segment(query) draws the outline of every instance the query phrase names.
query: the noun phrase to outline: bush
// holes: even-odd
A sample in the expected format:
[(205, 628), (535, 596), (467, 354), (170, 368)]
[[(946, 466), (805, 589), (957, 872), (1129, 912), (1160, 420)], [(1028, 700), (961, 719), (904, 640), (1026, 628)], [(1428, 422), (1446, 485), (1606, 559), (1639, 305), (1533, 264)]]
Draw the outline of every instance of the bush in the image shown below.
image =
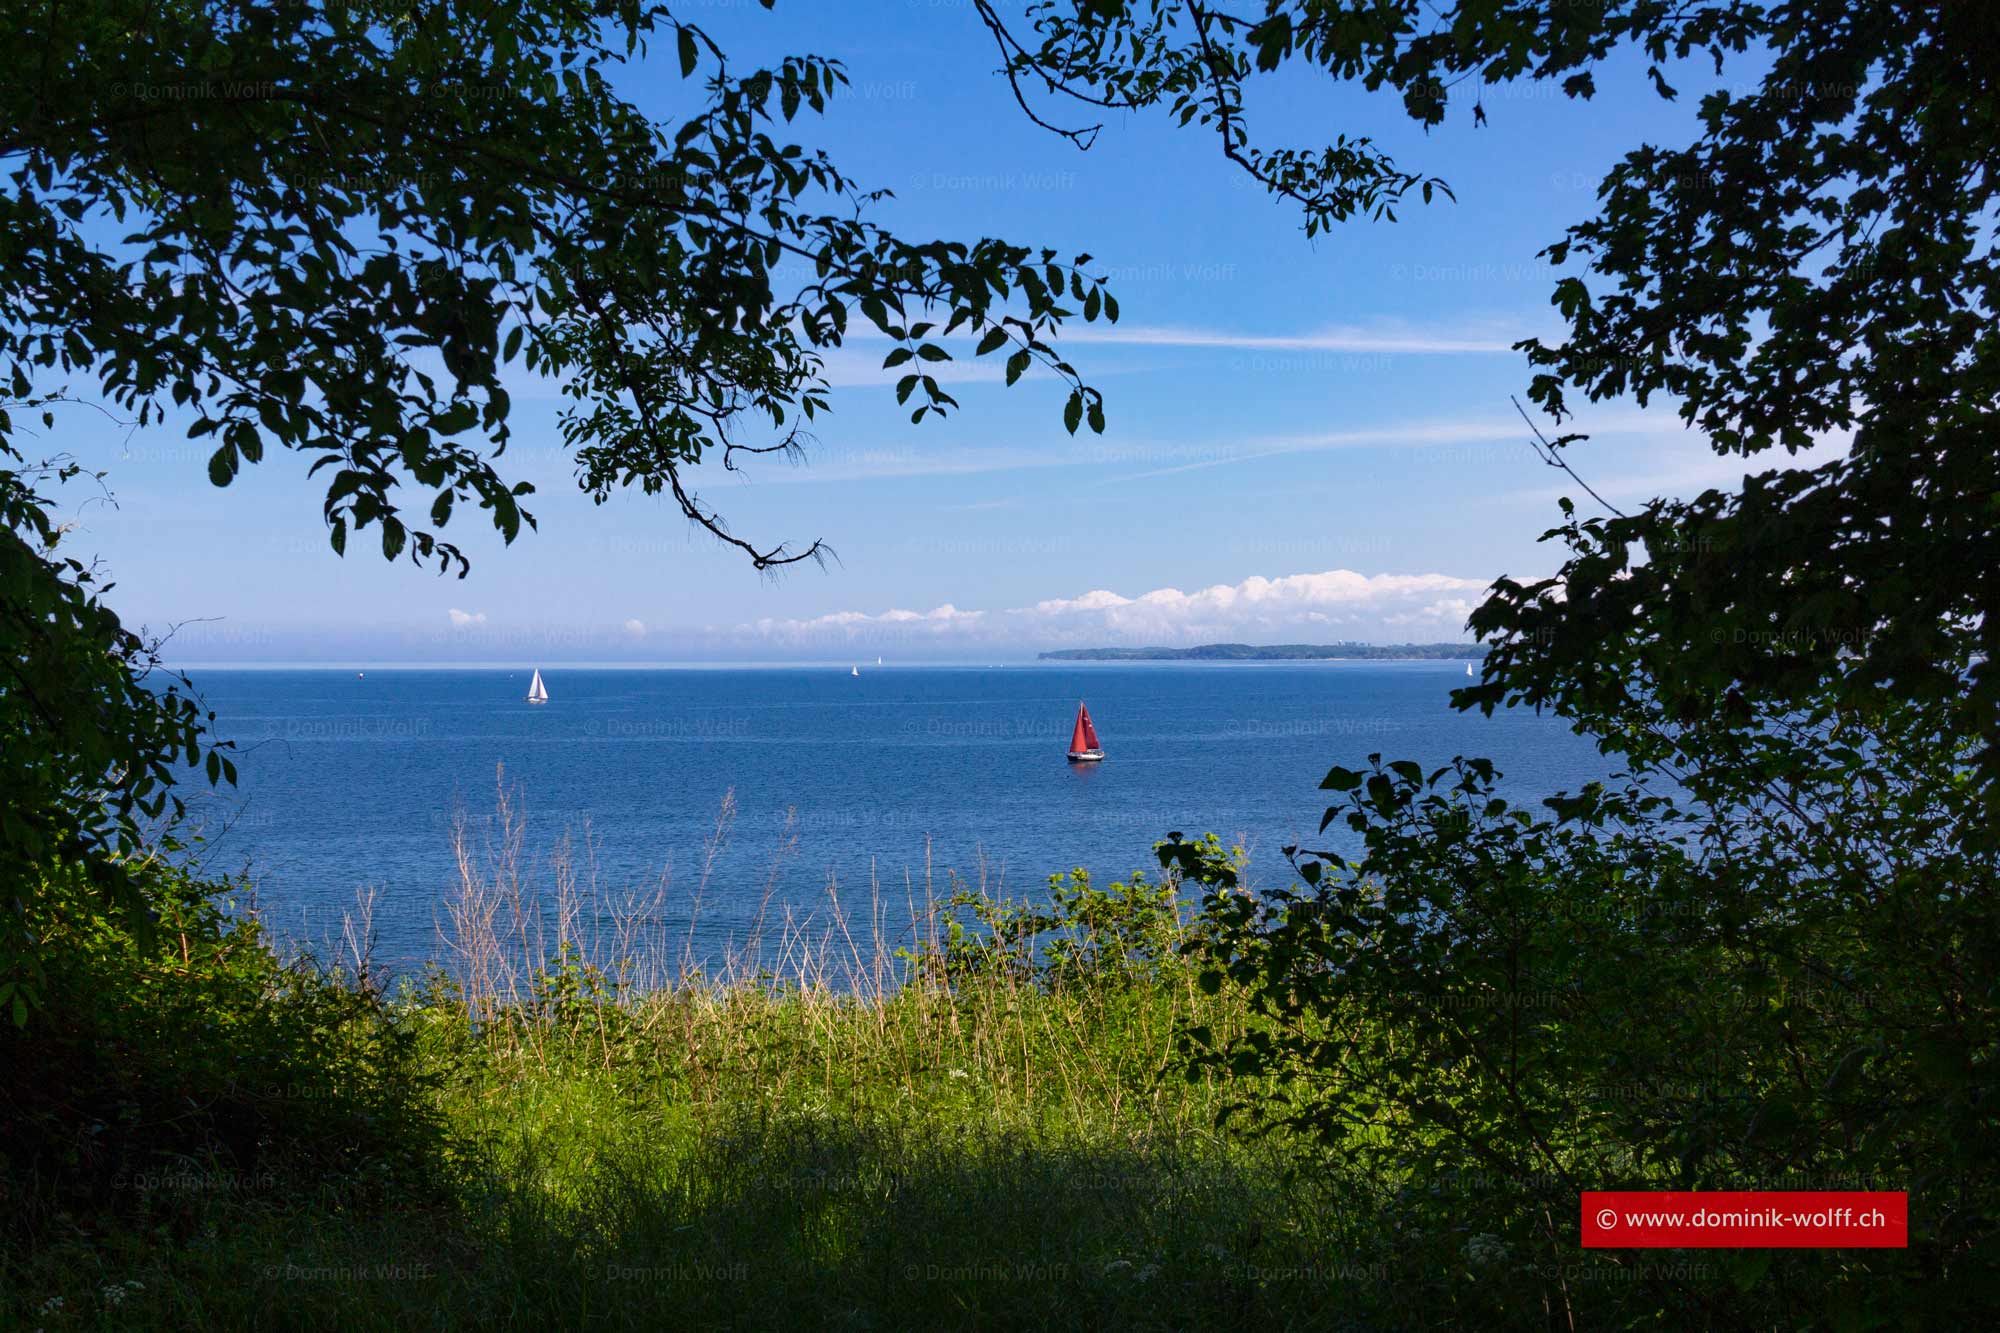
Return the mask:
[(1159, 881), (1149, 881), (1143, 869), (1101, 890), (1082, 867), (1050, 877), (1047, 904), (997, 898), (981, 888), (960, 885), (945, 903), (945, 935), (934, 948), (927, 946), (915, 959), (928, 972), (953, 982), (992, 978), (1028, 982), (1059, 989), (1090, 985), (1112, 988), (1180, 973), (1179, 952), (1189, 938), (1205, 929), (1200, 920), (1186, 920), (1185, 885), (1214, 885), (1222, 875), (1233, 889), (1241, 849), (1225, 854), (1214, 834), (1189, 844), (1177, 832), (1155, 847), (1166, 873)]
[(34, 488), (38, 481), (68, 482), (82, 474), (74, 463), (53, 462), (23, 469), (9, 440), (9, 402), (0, 398), (0, 765), (5, 800), (0, 805), (0, 1012), (20, 1024), (48, 998), (33, 916), (48, 866), (63, 865), (62, 888), (72, 901), (87, 889), (98, 905), (143, 930), (150, 882), (144, 872), (149, 834), (185, 813), (176, 789), (180, 766), (199, 767), (211, 783), (236, 780), (228, 743), (213, 740), (186, 676), (163, 672), (157, 647), (126, 628), (100, 598), (102, 572), (59, 549), (66, 530), (50, 500)]
[(272, 951), (255, 918), (230, 911), (219, 887), (157, 865), (141, 871), (150, 911), (140, 928), (102, 909), (83, 870), (60, 865), (42, 875), (30, 900), (30, 927), (42, 953), (45, 1004), (27, 1023), (0, 1028), (0, 1062), (10, 1073), (0, 1092), (0, 1169), (31, 1206), (15, 1218), (32, 1222), (52, 1209), (124, 1208), (155, 1193), (146, 1183), (162, 1179), (200, 1190), (366, 1194), (391, 1183), (403, 1190), (428, 1187), (449, 1160), (433, 1098), (434, 1078), (419, 1066), (415, 1032), (365, 978), (339, 975), (303, 957), (285, 961)]
[[(1862, 717), (1835, 699), (1742, 730), (1675, 733), (1671, 758), (1531, 812), (1499, 798), (1490, 764), (1466, 759), (1427, 774), (1405, 761), (1328, 774), (1340, 802), (1326, 813), (1362, 837), (1361, 858), (1293, 850), (1303, 886), (1256, 901), (1219, 899), (1216, 935), (1198, 943), (1207, 988), (1242, 987), (1258, 1016), (1246, 1033), (1192, 1033), (1193, 1068), (1273, 1076), (1280, 1092), (1236, 1099), (1246, 1123), (1305, 1130), (1373, 1177), (1404, 1224), (1483, 1277), (1464, 1290), (1493, 1319), (1532, 1302), (1599, 1324), (1670, 1310), (1709, 1322), (1843, 1325), (1879, 1318), (1939, 1326), (1993, 1304), (2000, 1108), (1993, 1061), (2000, 1044), (2000, 911), (1993, 831), (1948, 710), (1916, 705)], [(1704, 1251), (1705, 1281), (1645, 1250), (1594, 1255), (1619, 1280), (1580, 1285), (1551, 1279), (1576, 1263), (1581, 1189), (1905, 1189), (1911, 1193), (1909, 1250)]]

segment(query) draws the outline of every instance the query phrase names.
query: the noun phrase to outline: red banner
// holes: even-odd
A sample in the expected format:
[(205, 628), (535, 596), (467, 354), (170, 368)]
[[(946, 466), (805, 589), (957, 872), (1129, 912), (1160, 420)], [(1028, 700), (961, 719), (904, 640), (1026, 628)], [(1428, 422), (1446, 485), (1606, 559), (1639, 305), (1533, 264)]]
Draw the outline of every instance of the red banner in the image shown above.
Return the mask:
[(1908, 1197), (1905, 1191), (1784, 1191), (1692, 1192), (1595, 1191), (1581, 1194), (1581, 1244), (1587, 1248), (1908, 1248)]

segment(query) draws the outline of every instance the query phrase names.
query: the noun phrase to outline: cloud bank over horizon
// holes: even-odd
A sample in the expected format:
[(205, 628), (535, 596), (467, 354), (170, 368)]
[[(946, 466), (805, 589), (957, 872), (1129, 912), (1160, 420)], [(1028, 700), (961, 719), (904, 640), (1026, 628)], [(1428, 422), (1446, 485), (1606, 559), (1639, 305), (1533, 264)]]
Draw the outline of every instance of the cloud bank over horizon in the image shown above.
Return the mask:
[(763, 618), (736, 628), (737, 635), (792, 653), (892, 643), (947, 649), (998, 646), (1038, 649), (1096, 646), (1181, 646), (1214, 641), (1360, 641), (1453, 640), (1465, 637), (1464, 622), (1488, 581), (1438, 573), (1366, 575), (1347, 568), (1274, 577), (1253, 576), (1235, 584), (1216, 584), (1190, 592), (1168, 586), (1130, 597), (1104, 588), (1006, 609), (964, 609), (948, 602), (929, 610), (842, 611), (804, 619)]
[(672, 617), (647, 606), (597, 625), (535, 618), (521, 612), (452, 608), (444, 620), (370, 629), (214, 622), (188, 626), (174, 641), (175, 661), (216, 665), (274, 663), (474, 664), (837, 661), (885, 656), (905, 662), (1025, 659), (1047, 649), (1108, 646), (1187, 646), (1209, 642), (1465, 642), (1464, 622), (1490, 581), (1441, 573), (1367, 574), (1345, 568), (1213, 584), (1190, 591), (1166, 586), (1130, 595), (1102, 588), (1011, 607), (969, 608), (947, 603), (927, 609), (842, 610), (805, 618), (766, 617), (738, 624), (674, 625)]

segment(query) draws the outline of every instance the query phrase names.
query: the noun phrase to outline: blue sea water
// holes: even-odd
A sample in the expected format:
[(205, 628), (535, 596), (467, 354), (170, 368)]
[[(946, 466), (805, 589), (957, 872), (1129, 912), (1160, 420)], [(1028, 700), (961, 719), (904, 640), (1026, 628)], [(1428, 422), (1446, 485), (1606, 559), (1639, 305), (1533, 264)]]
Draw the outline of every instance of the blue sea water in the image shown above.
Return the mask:
[[(517, 794), (528, 821), (527, 853), (547, 890), (546, 858), (562, 830), (591, 841), (599, 885), (651, 889), (669, 876), (671, 911), (688, 913), (725, 792), (735, 797), (735, 824), (710, 870), (692, 937), (698, 954), (740, 938), (758, 913), (782, 846), (771, 911), (823, 909), (830, 877), (846, 902), (923, 897), (926, 872), (941, 895), (949, 871), (1021, 894), (1040, 891), (1050, 873), (1081, 865), (1104, 877), (1154, 865), (1148, 849), (1169, 831), (1214, 832), (1251, 850), (1253, 884), (1284, 880), (1283, 845), (1340, 846), (1344, 829), (1317, 830), (1327, 798), (1316, 788), (1331, 764), (1361, 766), (1372, 752), (1434, 766), (1460, 754), (1492, 757), (1512, 795), (1531, 800), (1606, 773), (1606, 761), (1556, 719), (1519, 710), (1488, 718), (1451, 709), (1449, 692), (1466, 683), (1461, 662), (1410, 661), (1289, 664), (1053, 664), (1013, 667), (806, 668), (545, 670), (550, 702), (528, 705), (525, 670), (194, 670), (192, 677), (237, 753), (240, 784), (197, 802), (206, 836), (198, 851), (209, 870), (247, 874), (266, 919), (279, 933), (314, 941), (330, 936), (360, 889), (374, 888), (378, 958), (398, 966), (438, 955), (441, 904), (458, 880), (450, 835), (455, 807), (477, 820), (491, 812), (500, 785)], [(1078, 700), (1087, 700), (1109, 758), (1102, 765), (1072, 766), (1063, 758)]]

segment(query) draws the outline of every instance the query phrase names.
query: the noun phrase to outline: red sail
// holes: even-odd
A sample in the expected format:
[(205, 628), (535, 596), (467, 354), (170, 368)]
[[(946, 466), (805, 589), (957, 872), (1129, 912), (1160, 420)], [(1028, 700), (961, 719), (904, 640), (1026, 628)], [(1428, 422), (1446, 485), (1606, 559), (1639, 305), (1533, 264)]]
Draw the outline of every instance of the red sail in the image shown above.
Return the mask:
[(1070, 753), (1077, 753), (1094, 750), (1101, 748), (1094, 726), (1085, 706), (1080, 704), (1070, 743)]

